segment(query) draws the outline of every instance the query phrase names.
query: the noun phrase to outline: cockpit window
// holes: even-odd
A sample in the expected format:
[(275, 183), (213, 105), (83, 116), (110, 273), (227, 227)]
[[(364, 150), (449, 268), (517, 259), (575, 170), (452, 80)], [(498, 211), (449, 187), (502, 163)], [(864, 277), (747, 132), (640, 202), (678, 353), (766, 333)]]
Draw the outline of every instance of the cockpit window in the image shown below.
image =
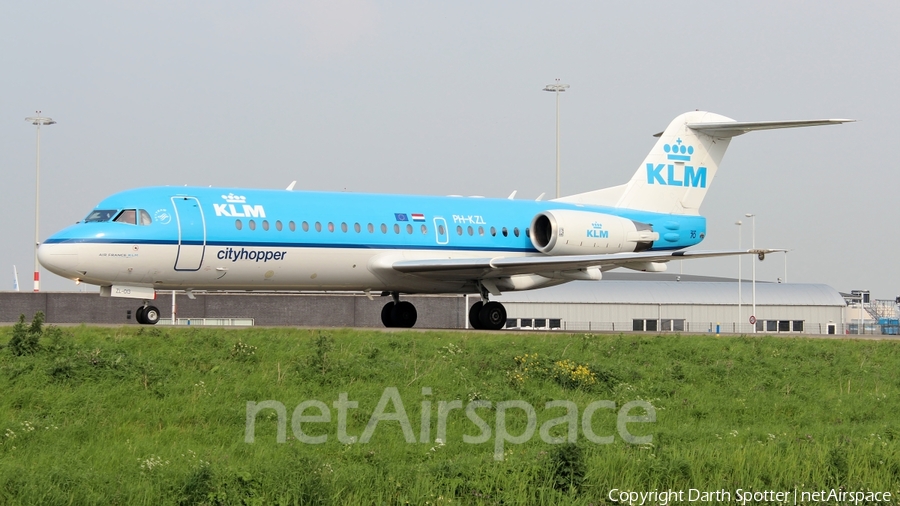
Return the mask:
[(84, 220), (85, 223), (92, 222), (104, 222), (108, 221), (116, 214), (117, 210), (98, 210), (100, 209), (92, 211)]
[(139, 210), (140, 216), (140, 225), (149, 225), (153, 222), (149, 214), (146, 210), (141, 209)]
[(136, 224), (136, 210), (132, 209), (127, 209), (122, 211), (115, 219), (115, 222), (131, 224)]

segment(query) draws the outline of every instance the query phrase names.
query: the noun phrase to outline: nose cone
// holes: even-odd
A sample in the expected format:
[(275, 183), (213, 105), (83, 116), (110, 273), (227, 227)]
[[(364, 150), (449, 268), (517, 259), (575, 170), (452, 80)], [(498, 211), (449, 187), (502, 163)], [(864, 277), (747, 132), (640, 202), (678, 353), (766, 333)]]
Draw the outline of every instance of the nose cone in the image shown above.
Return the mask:
[(38, 260), (43, 267), (57, 275), (67, 278), (74, 279), (82, 277), (82, 273), (78, 272), (79, 263), (79, 254), (77, 244), (56, 239), (52, 237), (38, 247)]

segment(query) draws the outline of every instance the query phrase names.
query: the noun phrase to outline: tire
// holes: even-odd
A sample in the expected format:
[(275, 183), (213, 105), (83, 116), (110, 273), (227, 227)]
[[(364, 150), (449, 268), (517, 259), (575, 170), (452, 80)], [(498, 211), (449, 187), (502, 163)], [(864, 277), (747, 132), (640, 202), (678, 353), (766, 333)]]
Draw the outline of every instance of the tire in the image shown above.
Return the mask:
[(392, 322), (395, 327), (406, 328), (410, 328), (415, 325), (417, 318), (417, 312), (414, 305), (407, 301), (402, 301), (396, 304), (395, 304), (391, 312), (391, 316)]
[(154, 325), (159, 321), (160, 317), (160, 313), (158, 308), (154, 306), (147, 306), (144, 310), (143, 314), (144, 322), (145, 324)]
[(384, 326), (388, 328), (394, 327), (392, 317), (392, 313), (394, 305), (394, 302), (389, 302), (382, 308), (381, 315), (381, 319)]
[(472, 305), (469, 311), (469, 323), (473, 329), (483, 329), (483, 327), (480, 318), (480, 312), (484, 305), (483, 301), (479, 301)]
[(146, 309), (143, 305), (136, 310), (134, 314), (135, 316), (135, 320), (136, 320), (138, 324), (145, 324), (147, 323), (144, 316), (145, 310)]
[(484, 329), (489, 330), (499, 330), (505, 327), (507, 318), (507, 314), (503, 305), (498, 302), (489, 302), (483, 306), (479, 313), (479, 319)]

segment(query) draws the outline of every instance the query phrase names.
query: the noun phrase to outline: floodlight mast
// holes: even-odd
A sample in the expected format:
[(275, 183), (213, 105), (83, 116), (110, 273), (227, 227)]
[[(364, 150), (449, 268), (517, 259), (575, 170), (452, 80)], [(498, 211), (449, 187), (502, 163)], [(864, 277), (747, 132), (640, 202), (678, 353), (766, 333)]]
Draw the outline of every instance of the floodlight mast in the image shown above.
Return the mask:
[(49, 117), (41, 117), (41, 111), (36, 111), (36, 116), (26, 118), (25, 120), (31, 123), (37, 127), (36, 154), (35, 216), (35, 232), (34, 255), (34, 292), (40, 292), (40, 266), (38, 258), (39, 236), (39, 197), (40, 167), (40, 143), (41, 135), (40, 130), (42, 125), (51, 125), (57, 123)]
[[(738, 282), (738, 319), (739, 331), (743, 322), (742, 309), (742, 288), (741, 284), (742, 272), (742, 255), (737, 255), (739, 267)], [(738, 250), (742, 250), (742, 221), (738, 220), (735, 224), (738, 228), (739, 243)]]
[(566, 91), (569, 86), (568, 84), (560, 84), (560, 79), (556, 78), (556, 84), (547, 84), (542, 91), (555, 92), (556, 96), (556, 199), (560, 198), (560, 126), (559, 103), (559, 94)]

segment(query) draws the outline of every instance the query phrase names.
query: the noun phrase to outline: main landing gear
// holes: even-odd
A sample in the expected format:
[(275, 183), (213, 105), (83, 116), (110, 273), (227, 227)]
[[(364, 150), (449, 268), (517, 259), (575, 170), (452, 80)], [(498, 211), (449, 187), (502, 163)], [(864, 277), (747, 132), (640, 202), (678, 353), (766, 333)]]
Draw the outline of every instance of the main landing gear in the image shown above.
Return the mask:
[(480, 282), (477, 284), (483, 300), (473, 304), (469, 311), (469, 321), (473, 329), (486, 330), (499, 330), (505, 327), (507, 319), (507, 313), (504, 307), (501, 303), (494, 301), (492, 302), (488, 300), (489, 292)]
[[(472, 328), (482, 330), (499, 330), (505, 327), (507, 319), (507, 311), (501, 303), (488, 300), (489, 292), (479, 281), (478, 286), (483, 300), (473, 304), (469, 311), (468, 317)], [(381, 312), (381, 320), (385, 327), (392, 328), (410, 328), (415, 325), (417, 318), (417, 312), (413, 303), (399, 300), (399, 292), (391, 292), (392, 300), (384, 305)]]
[(407, 301), (399, 301), (399, 292), (391, 292), (393, 300), (385, 305), (381, 312), (381, 318), (385, 327), (410, 328), (415, 325), (417, 318), (417, 312), (414, 305)]
[(135, 312), (135, 318), (138, 323), (141, 324), (155, 325), (160, 319), (160, 313), (158, 308), (154, 306), (146, 304), (138, 308)]
[(507, 318), (507, 314), (503, 305), (498, 302), (485, 302), (479, 301), (472, 305), (469, 311), (469, 321), (473, 329), (486, 330), (499, 330), (505, 327)]

